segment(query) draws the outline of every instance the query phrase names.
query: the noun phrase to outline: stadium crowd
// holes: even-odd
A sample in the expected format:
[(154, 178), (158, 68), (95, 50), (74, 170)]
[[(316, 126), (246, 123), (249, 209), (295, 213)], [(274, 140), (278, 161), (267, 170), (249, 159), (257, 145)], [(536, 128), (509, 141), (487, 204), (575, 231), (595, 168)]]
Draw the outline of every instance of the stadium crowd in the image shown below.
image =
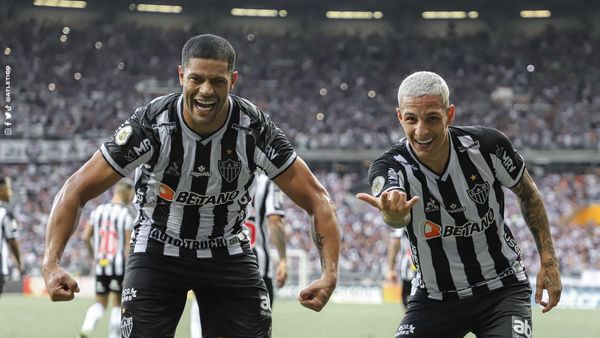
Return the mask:
[[(269, 113), (299, 149), (313, 148), (384, 148), (402, 136), (395, 120), (394, 100), (399, 80), (414, 70), (428, 69), (439, 73), (451, 84), (452, 100), (458, 107), (457, 123), (490, 125), (503, 130), (520, 149), (600, 149), (600, 97), (595, 95), (600, 89), (600, 38), (586, 31), (556, 33), (552, 28), (536, 37), (488, 35), (484, 33), (460, 36), (449, 33), (447, 37), (431, 38), (410, 34), (360, 36), (294, 33), (258, 33), (234, 31), (213, 32), (228, 38), (238, 50), (240, 79), (234, 93), (252, 100)], [(84, 137), (104, 136), (125, 120), (135, 107), (156, 96), (178, 90), (176, 67), (179, 62), (180, 47), (187, 38), (201, 32), (194, 29), (162, 29), (118, 23), (95, 22), (81, 28), (31, 21), (18, 24), (0, 22), (0, 37), (5, 63), (12, 68), (11, 81), (14, 112), (14, 136), (29, 138), (63, 138), (75, 134)]]
[[(298, 149), (337, 148), (360, 148), (383, 149), (403, 137), (394, 113), (395, 96), (400, 79), (415, 70), (427, 69), (441, 74), (451, 86), (451, 100), (457, 104), (457, 124), (481, 124), (495, 127), (505, 132), (519, 149), (600, 149), (600, 97), (596, 95), (600, 90), (600, 39), (587, 32), (557, 32), (550, 29), (536, 37), (472, 35), (431, 38), (409, 34), (361, 36), (288, 33), (284, 34), (229, 31), (210, 32), (225, 36), (237, 48), (240, 79), (233, 93), (251, 100), (263, 108), (284, 131)], [(79, 27), (31, 21), (18, 24), (0, 21), (0, 49), (5, 64), (11, 67), (13, 137), (53, 139), (106, 137), (140, 105), (159, 95), (179, 90), (176, 73), (181, 47), (188, 37), (202, 32), (192, 29), (165, 29), (99, 22)], [(370, 190), (366, 183), (366, 168), (356, 169), (347, 172), (321, 171), (317, 173), (336, 203), (343, 239), (340, 265), (342, 278), (382, 280), (390, 228), (383, 224), (378, 213), (354, 198), (354, 192)], [(587, 268), (600, 269), (600, 226), (596, 224), (573, 224), (568, 218), (578, 207), (600, 199), (600, 173), (572, 173), (542, 172), (534, 172), (547, 207), (563, 275), (574, 275)], [(27, 274), (39, 276), (46, 223), (53, 199), (61, 184), (81, 163), (0, 165), (0, 174), (12, 176), (15, 192), (14, 211), (21, 228), (20, 240)], [(515, 198), (509, 198), (506, 205), (506, 218), (522, 250), (528, 267), (533, 270), (537, 268), (537, 253), (532, 237), (522, 219)], [(286, 219), (288, 247), (307, 250), (317, 272), (318, 255), (306, 233), (308, 223), (305, 215), (290, 203)], [(88, 275), (91, 266), (83, 243), (75, 235), (65, 251), (62, 263), (71, 272)], [(87, 204), (80, 223), (96, 205), (108, 199), (108, 194)]]
[[(369, 191), (366, 181), (366, 170), (356, 169), (343, 173), (332, 171), (317, 171), (317, 175), (329, 191), (336, 205), (342, 236), (340, 265), (342, 282), (359, 281), (382, 282), (385, 271), (387, 242), (392, 229), (383, 223), (379, 214), (355, 198), (354, 193), (361, 191)], [(562, 272), (566, 276), (579, 274), (585, 269), (600, 269), (600, 225), (591, 223), (576, 224), (569, 221), (569, 217), (578, 207), (590, 202), (600, 200), (600, 173), (596, 172), (584, 174), (562, 173), (540, 173), (536, 178), (547, 208)], [(46, 221), (55, 195), (63, 182), (80, 164), (73, 163), (66, 165), (37, 164), (2, 166), (0, 174), (12, 176), (15, 191), (14, 212), (21, 227), (19, 240), (22, 250), (22, 256), (27, 273), (32, 276), (40, 274)], [(288, 248), (305, 250), (308, 254), (312, 272), (319, 272), (318, 254), (312, 242), (306, 234), (308, 223), (305, 213), (288, 200), (286, 206), (287, 215), (285, 219)], [(523, 252), (525, 261), (533, 276), (538, 265), (538, 255), (532, 236), (523, 221), (513, 194), (507, 191), (508, 200), (506, 206), (505, 217)], [(66, 249), (62, 262), (65, 267), (76, 274), (89, 275), (91, 266), (87, 251), (78, 236), (74, 236)], [(82, 230), (86, 218), (96, 205), (109, 199), (108, 193), (86, 204), (77, 232)]]

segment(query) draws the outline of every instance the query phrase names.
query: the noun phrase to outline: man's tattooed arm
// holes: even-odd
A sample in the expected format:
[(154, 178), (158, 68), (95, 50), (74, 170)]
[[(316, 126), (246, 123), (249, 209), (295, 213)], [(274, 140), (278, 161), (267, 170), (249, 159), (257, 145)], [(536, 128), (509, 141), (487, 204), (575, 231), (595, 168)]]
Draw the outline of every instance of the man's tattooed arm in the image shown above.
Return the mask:
[[(542, 200), (541, 195), (526, 169), (520, 182), (511, 190), (517, 195), (519, 200), (522, 214), (534, 238), (539, 252), (541, 267), (536, 279), (536, 283), (535, 302), (543, 306), (543, 312), (549, 311), (558, 304), (561, 296), (562, 286), (557, 259), (555, 253), (551, 236), (548, 218)], [(548, 300), (543, 300), (542, 295), (545, 288), (548, 292)]]
[(512, 190), (518, 198), (522, 214), (535, 239), (540, 256), (547, 256), (548, 260), (556, 260), (549, 226), (549, 222), (540, 193), (528, 172), (525, 171), (521, 180)]

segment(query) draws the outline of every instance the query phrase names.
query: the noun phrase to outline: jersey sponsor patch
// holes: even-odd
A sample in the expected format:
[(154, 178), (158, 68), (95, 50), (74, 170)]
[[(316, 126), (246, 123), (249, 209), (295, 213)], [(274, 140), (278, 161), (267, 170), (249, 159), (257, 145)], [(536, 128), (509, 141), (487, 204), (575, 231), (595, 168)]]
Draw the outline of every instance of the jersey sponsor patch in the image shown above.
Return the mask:
[(404, 324), (399, 326), (396, 332), (396, 336), (409, 335), (410, 335), (414, 334), (415, 330), (415, 326), (411, 324)]
[(373, 180), (372, 187), (372, 193), (374, 196), (378, 196), (381, 192), (385, 184), (385, 178), (382, 176), (378, 176)]
[(129, 125), (125, 125), (118, 129), (115, 136), (115, 143), (118, 145), (124, 145), (129, 139), (131, 135), (133, 130), (131, 126)]
[(512, 174), (517, 168), (517, 167), (513, 159), (510, 155), (505, 149), (506, 148), (496, 145), (496, 147), (495, 154), (498, 159), (500, 159), (502, 164), (509, 174)]
[(450, 237), (470, 237), (478, 233), (484, 232), (491, 226), (495, 224), (495, 218), (494, 209), (490, 208), (482, 218), (477, 222), (466, 222), (462, 224), (448, 225), (440, 225), (428, 220), (423, 221), (420, 225), (420, 234), (427, 240), (434, 238), (441, 237), (445, 238)]
[(513, 316), (511, 321), (512, 325), (512, 336), (510, 337), (517, 338), (532, 338), (532, 327), (529, 319), (518, 316)]

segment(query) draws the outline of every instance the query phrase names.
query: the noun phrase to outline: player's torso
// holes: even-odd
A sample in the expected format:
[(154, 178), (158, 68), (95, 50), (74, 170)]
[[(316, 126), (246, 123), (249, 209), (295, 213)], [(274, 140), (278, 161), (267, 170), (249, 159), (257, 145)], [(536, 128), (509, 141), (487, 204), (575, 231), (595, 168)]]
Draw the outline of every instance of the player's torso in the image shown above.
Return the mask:
[(495, 177), (489, 154), (481, 151), (479, 140), (471, 135), (451, 134), (451, 148), (449, 161), (444, 171), (440, 174), (434, 172), (418, 161), (409, 147), (402, 147), (394, 154), (389, 154), (400, 164), (390, 175), (397, 173), (409, 198), (416, 195), (423, 197), (411, 209), (411, 222), (407, 227), (419, 279), (422, 287), (427, 287), (432, 290), (463, 290), (465, 295), (472, 294), (474, 285), (481, 285), (500, 278), (505, 274), (512, 274), (523, 269), (520, 262), (516, 262), (518, 249), (511, 236), (505, 233), (503, 216), (504, 198), (501, 185)]
[(245, 218), (245, 207), (250, 200), (248, 190), (252, 182), (256, 166), (253, 158), (255, 143), (255, 137), (251, 125), (254, 121), (247, 115), (242, 113), (237, 105), (230, 100), (230, 109), (227, 120), (221, 128), (211, 135), (204, 137), (199, 136), (185, 124), (181, 115), (181, 97), (176, 104), (157, 117), (157, 137), (160, 141), (160, 151), (152, 166), (144, 165), (136, 171), (137, 193), (135, 202), (141, 210), (138, 227), (153, 227), (155, 231), (147, 233), (151, 237), (165, 234), (173, 238), (205, 240), (222, 235), (231, 234)]

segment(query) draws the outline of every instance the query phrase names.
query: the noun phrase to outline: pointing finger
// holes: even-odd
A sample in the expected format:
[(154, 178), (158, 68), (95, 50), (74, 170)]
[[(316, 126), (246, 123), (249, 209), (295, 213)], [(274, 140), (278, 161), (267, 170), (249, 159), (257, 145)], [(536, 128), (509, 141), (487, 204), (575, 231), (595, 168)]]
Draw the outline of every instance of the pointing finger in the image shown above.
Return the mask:
[(359, 193), (355, 196), (359, 199), (367, 203), (376, 208), (380, 209), (380, 204), (378, 199), (368, 194), (364, 193)]

